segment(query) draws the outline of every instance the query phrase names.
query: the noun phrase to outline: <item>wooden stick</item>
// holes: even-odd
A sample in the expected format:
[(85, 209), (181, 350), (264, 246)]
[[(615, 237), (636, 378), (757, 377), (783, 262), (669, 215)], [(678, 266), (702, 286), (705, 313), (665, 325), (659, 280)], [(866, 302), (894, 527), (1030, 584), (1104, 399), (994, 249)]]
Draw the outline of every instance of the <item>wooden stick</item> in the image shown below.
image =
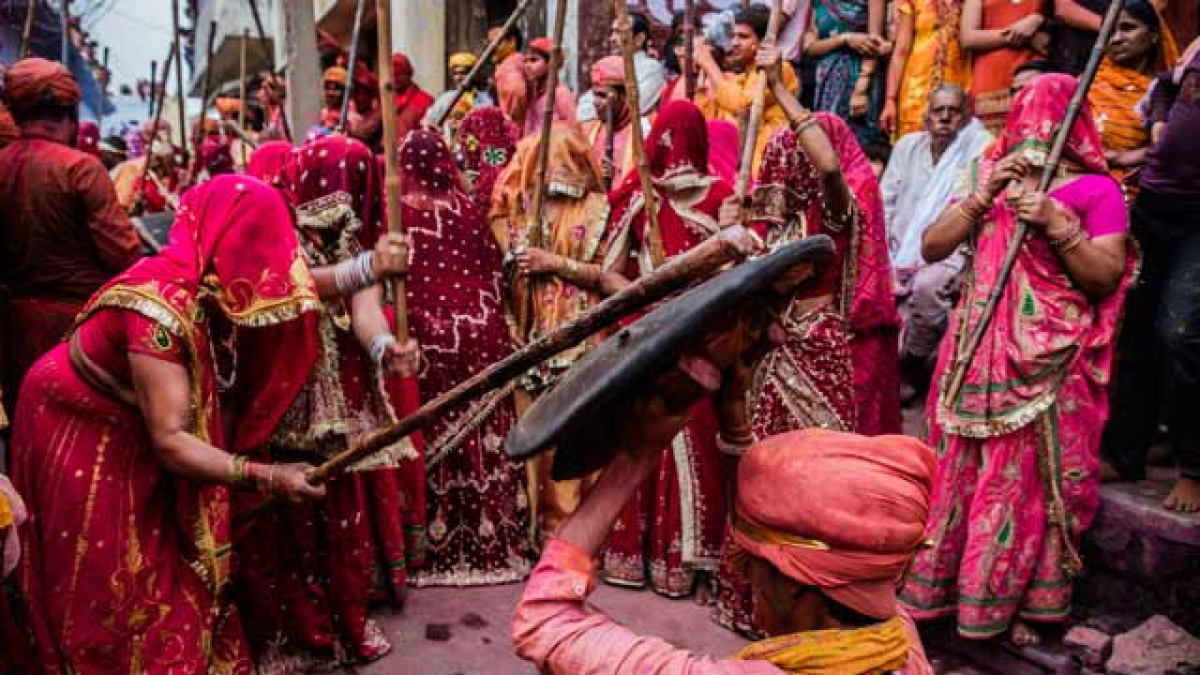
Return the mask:
[[(400, 187), (397, 152), (397, 116), (392, 67), (392, 46), (390, 0), (376, 0), (379, 80), (381, 96), (381, 112), (385, 158), (384, 192), (388, 222), (388, 233), (401, 234), (405, 231), (401, 216)], [(409, 335), (407, 316), (404, 275), (396, 275), (389, 278), (389, 284), (393, 296), (395, 317), (395, 332), (398, 342), (403, 345), (407, 342)]]
[[(749, 116), (742, 141), (741, 157), (736, 184), (736, 197), (744, 205), (752, 171), (757, 139), (764, 111), (767, 86), (767, 74), (759, 69), (757, 78), (754, 83), (755, 87)], [(779, 32), (782, 15), (781, 0), (772, 0), (770, 17), (766, 34), (762, 42), (763, 46), (774, 46)], [(749, 218), (749, 209), (743, 209), (744, 218)]]
[(103, 138), (103, 124), (108, 102), (108, 85), (111, 78), (111, 73), (109, 70), (109, 56), (110, 54), (109, 47), (104, 46), (102, 56), (102, 69), (105, 75), (105, 83), (101, 90), (101, 103), (100, 108), (97, 114), (97, 125), (100, 129), (101, 133), (101, 138)]
[(193, 143), (195, 162), (193, 166), (192, 177), (193, 182), (203, 168), (200, 164), (200, 149), (205, 137), (204, 123), (206, 118), (211, 90), (212, 66), (215, 46), (216, 20), (210, 20), (206, 51), (205, 70), (202, 85), (200, 101), (201, 105)]
[[(152, 94), (151, 101), (151, 107), (154, 112), (150, 138), (148, 142), (141, 179), (133, 210), (134, 215), (140, 215), (144, 207), (144, 199), (153, 156), (154, 144), (158, 139), (158, 134), (162, 116), (166, 91), (171, 65), (175, 55), (176, 42), (172, 42), (170, 51), (165, 61), (162, 76), (161, 88), (157, 88), (158, 82), (151, 81)], [(156, 64), (152, 62), (152, 71)]]
[(606, 126), (605, 145), (605, 157), (607, 161), (608, 170), (606, 173), (606, 190), (611, 192), (615, 173), (615, 167), (614, 163), (615, 155), (615, 112), (612, 105), (608, 105), (605, 109)]
[(60, 0), (60, 12), (62, 32), (61, 46), (61, 62), (63, 66), (68, 68), (70, 39), (70, 15), (69, 0)]
[[(276, 68), (276, 63), (273, 50), (267, 46), (268, 42), (264, 27), (256, 0), (249, 0), (252, 16), (255, 26), (257, 35), (269, 65), (270, 71), (273, 77), (277, 75)], [(281, 104), (281, 112), (280, 119), (285, 137), (291, 142), (293, 138), (285, 109)]]
[(354, 83), (357, 64), (358, 46), (366, 0), (357, 0), (347, 70), (347, 81), (341, 106), (336, 132), (345, 132), (350, 105), (354, 90)]
[[(626, 101), (629, 112), (635, 164), (644, 197), (644, 204), (649, 232), (658, 233), (658, 226), (656, 198), (646, 158), (641, 120), (640, 94), (634, 63), (634, 47), (631, 23), (625, 0), (614, 0), (614, 4), (624, 60)], [(661, 260), (661, 251), (654, 253)], [(650, 240), (658, 240), (656, 233)]]
[(437, 120), (434, 126), (440, 129), (454, 109), (456, 105), (482, 69), (491, 57), (512, 28), (525, 12), (530, 5), (532, 0), (521, 0), (514, 9), (500, 29), (495, 39), (490, 42), (478, 56), (475, 64), (471, 69), (461, 85), (455, 91), (448, 105)]
[[(247, 101), (246, 79), (247, 75), (247, 43), (249, 39), (249, 29), (243, 29), (242, 38), (239, 48), (239, 96), (238, 127), (244, 130)], [(244, 170), (247, 163), (246, 144), (239, 141), (240, 167)]]
[(695, 0), (685, 0), (685, 22), (683, 36), (685, 44), (684, 72), (686, 97), (690, 101), (695, 101), (696, 85), (697, 87), (695, 68), (694, 48), (695, 34)]
[(172, 13), (176, 61), (176, 82), (179, 108), (178, 117), (183, 166), (187, 166), (189, 162), (188, 141), (186, 122), (186, 100), (183, 85), (183, 70), (182, 51), (179, 45), (181, 39), (180, 28), (179, 0), (172, 0)]
[[(1122, 6), (1123, 2), (1112, 2), (1105, 15), (1085, 69), (1081, 75), (1062, 124), (1059, 128), (1038, 184), (1037, 192), (1047, 192), (1054, 178), (1074, 125), (1080, 114), (1109, 42)], [(953, 406), (958, 399), (969, 367), (975, 356), (993, 318), (999, 301), (1003, 295), (1028, 230), (1028, 224), (1023, 220), (1018, 222), (1014, 233), (1008, 244), (1004, 261), (977, 323), (968, 338), (965, 350), (960, 352), (961, 358), (956, 358), (944, 401)]]
[(566, 0), (556, 0), (556, 12), (552, 38), (553, 44), (547, 79), (546, 101), (540, 133), (537, 163), (537, 179), (529, 221), (526, 228), (524, 244), (535, 247), (542, 247), (543, 210), (546, 187), (546, 174), (548, 166), (555, 100), (558, 83), (558, 72), (561, 65), (561, 43), (565, 26)]
[(321, 484), (357, 462), (395, 443), (452, 409), (521, 375), (537, 364), (579, 343), (623, 318), (715, 273), (728, 263), (742, 260), (754, 250), (753, 238), (745, 228), (736, 227), (725, 230), (685, 253), (675, 257), (650, 274), (639, 279), (578, 317), (562, 325), (554, 331), (473, 376), (451, 390), (442, 394), (396, 424), (373, 434), (359, 444), (335, 456), (316, 469), (308, 478), (312, 484)]
[(23, 59), (28, 58), (30, 50), (32, 34), (32, 29), (36, 12), (37, 0), (28, 0), (26, 15), (23, 29), (21, 45), (19, 55), (19, 59)]
[(155, 87), (157, 81), (157, 70), (158, 62), (155, 60), (151, 60), (151, 72), (150, 85), (151, 89), (148, 104), (148, 117), (154, 117), (157, 94)]

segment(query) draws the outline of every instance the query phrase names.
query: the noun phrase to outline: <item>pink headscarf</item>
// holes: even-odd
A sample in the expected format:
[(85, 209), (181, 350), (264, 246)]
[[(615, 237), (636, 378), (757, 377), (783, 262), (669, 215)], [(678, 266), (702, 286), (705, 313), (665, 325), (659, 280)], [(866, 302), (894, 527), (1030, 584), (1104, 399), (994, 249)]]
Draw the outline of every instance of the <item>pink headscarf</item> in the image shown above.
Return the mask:
[(738, 130), (735, 124), (726, 120), (709, 120), (707, 124), (709, 139), (709, 172), (721, 178), (732, 185), (735, 181), (738, 163)]
[(818, 588), (832, 599), (864, 615), (885, 620), (897, 615), (895, 584), (923, 539), (937, 459), (924, 443), (908, 436), (867, 436), (819, 429), (808, 429), (769, 437), (753, 446), (742, 459), (737, 472), (736, 513), (732, 535), (737, 545), (752, 555), (764, 559), (793, 580)]
[(99, 146), (100, 136), (100, 130), (96, 122), (84, 121), (79, 124), (77, 134), (76, 149), (99, 158), (100, 156)]
[(284, 172), (294, 148), (290, 142), (282, 140), (266, 142), (258, 146), (253, 152), (246, 170), (247, 174), (277, 188), (283, 187)]
[(592, 87), (596, 87), (608, 85), (619, 86), (625, 86), (625, 71), (623, 58), (615, 55), (603, 58), (593, 63), (590, 71)]

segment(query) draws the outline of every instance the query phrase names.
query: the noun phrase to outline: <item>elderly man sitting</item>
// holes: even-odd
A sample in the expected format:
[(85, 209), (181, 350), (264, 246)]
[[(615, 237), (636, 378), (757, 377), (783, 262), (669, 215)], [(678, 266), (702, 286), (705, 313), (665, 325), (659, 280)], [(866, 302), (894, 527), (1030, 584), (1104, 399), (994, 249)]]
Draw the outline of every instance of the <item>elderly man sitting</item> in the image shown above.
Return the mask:
[[(822, 430), (806, 430), (770, 437), (750, 447), (737, 470), (733, 538), (742, 551), (753, 594), (755, 624), (772, 637), (750, 645), (728, 660), (677, 649), (661, 640), (639, 635), (584, 605), (594, 586), (595, 561), (617, 516), (643, 479), (658, 465), (660, 452), (685, 423), (689, 402), (674, 395), (670, 404), (661, 386), (635, 404), (618, 434), (623, 446), (589, 495), (547, 546), (515, 612), (511, 628), (516, 653), (546, 672), (576, 675), (652, 673), (724, 674), (779, 673), (932, 673), (914, 626), (896, 603), (895, 583), (923, 538), (936, 462), (932, 452), (916, 439), (899, 436), (866, 437)], [(744, 409), (749, 366), (737, 366), (724, 373), (717, 406), (724, 410)], [(714, 390), (715, 358), (698, 368), (681, 359), (679, 370)]]
[(960, 253), (932, 265), (925, 264), (920, 252), (923, 233), (965, 186), (965, 171), (994, 140), (978, 119), (972, 117), (966, 93), (956, 85), (944, 85), (931, 92), (925, 120), (926, 130), (905, 135), (896, 144), (881, 182), (890, 254), (897, 279), (898, 306), (903, 321), (900, 352), (906, 384), (903, 399), (910, 400), (928, 385), (939, 344), (947, 327), (948, 315), (955, 302), (964, 261)]

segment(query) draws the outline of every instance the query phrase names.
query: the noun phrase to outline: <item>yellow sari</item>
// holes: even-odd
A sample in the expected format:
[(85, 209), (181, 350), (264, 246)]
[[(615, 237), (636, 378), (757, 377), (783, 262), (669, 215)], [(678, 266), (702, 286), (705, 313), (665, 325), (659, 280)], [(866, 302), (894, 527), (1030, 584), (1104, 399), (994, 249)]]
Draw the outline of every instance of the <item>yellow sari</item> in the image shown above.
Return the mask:
[(914, 24), (913, 42), (905, 67), (903, 82), (897, 101), (897, 137), (924, 129), (924, 118), (930, 93), (937, 87), (947, 83), (969, 88), (971, 79), (969, 63), (962, 50), (959, 41), (959, 19), (961, 12), (961, 0), (897, 0), (896, 12), (911, 16)]

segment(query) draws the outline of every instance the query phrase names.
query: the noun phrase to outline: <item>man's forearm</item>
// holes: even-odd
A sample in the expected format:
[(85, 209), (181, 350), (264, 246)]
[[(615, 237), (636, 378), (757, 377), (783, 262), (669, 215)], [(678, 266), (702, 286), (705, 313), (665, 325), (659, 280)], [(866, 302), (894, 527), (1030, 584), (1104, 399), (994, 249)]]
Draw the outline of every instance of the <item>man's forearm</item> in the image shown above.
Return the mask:
[(656, 453), (643, 453), (636, 459), (625, 453), (618, 453), (605, 469), (599, 480), (576, 510), (563, 525), (556, 537), (565, 540), (593, 558), (598, 556), (617, 518), (626, 504), (643, 481), (650, 469), (657, 464), (659, 457)]

